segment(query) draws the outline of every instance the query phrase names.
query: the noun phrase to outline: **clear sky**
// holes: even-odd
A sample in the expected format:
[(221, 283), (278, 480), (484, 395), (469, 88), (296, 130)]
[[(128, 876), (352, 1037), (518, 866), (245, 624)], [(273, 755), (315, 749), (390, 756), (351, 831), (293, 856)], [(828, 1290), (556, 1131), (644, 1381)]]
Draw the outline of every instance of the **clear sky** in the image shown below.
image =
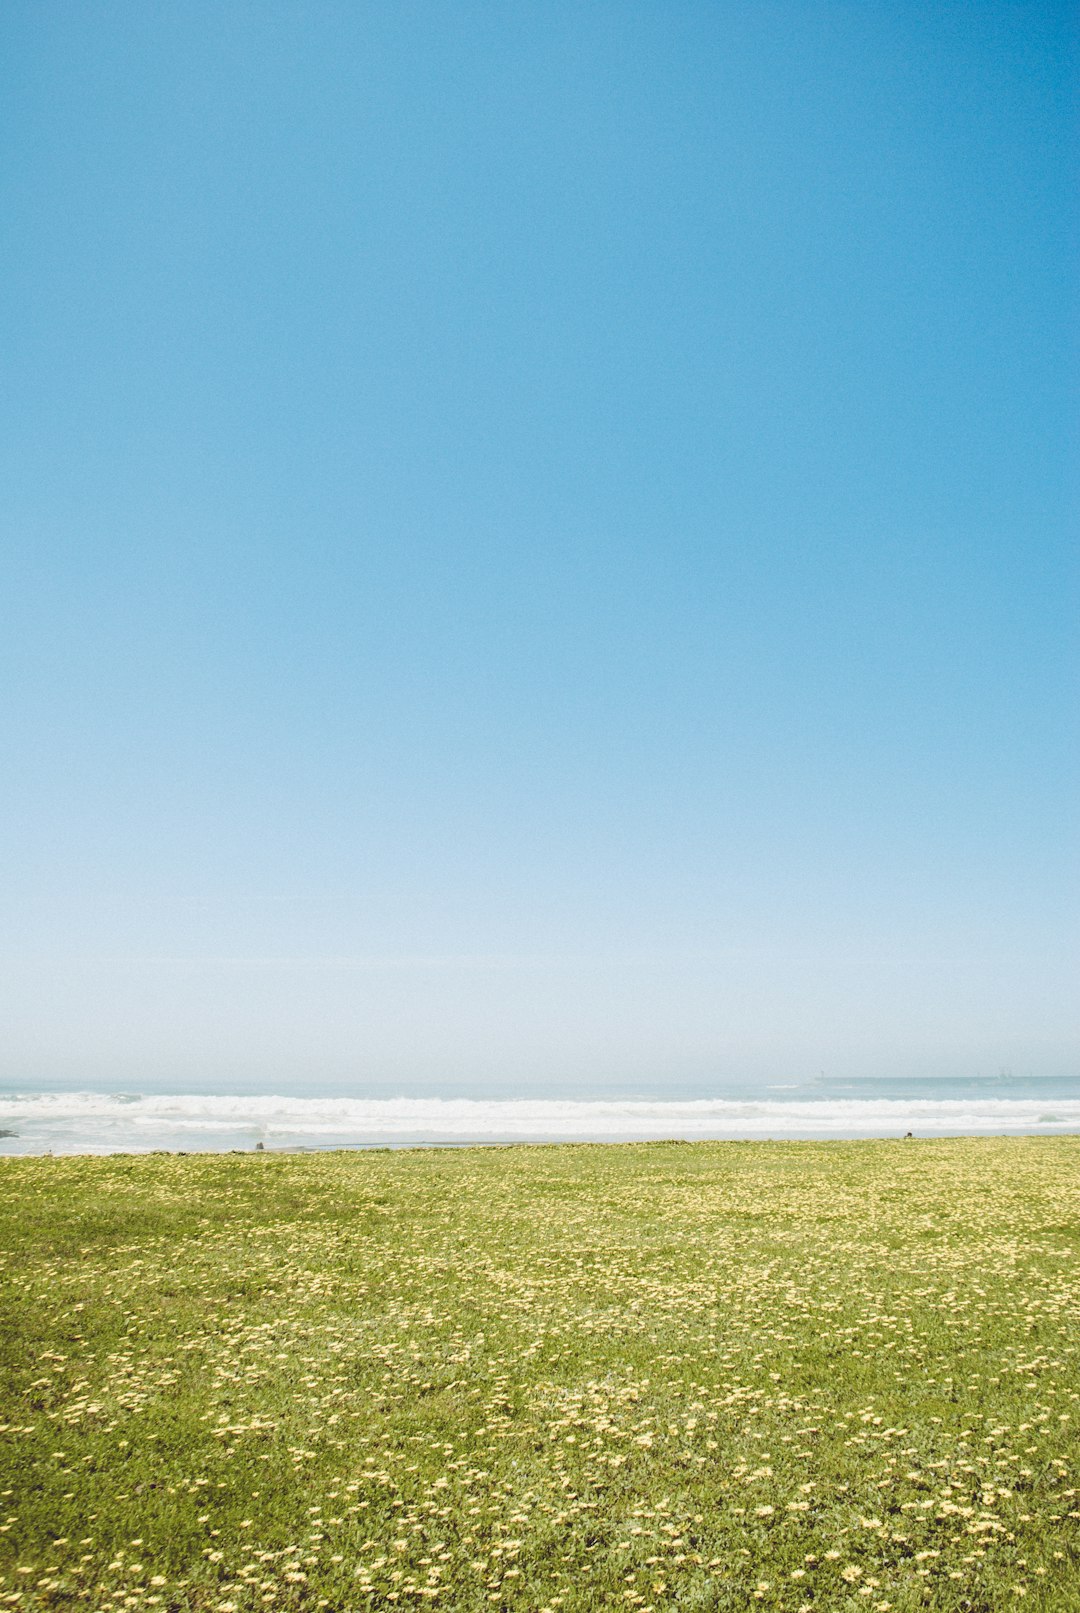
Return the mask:
[(1077, 1073), (1077, 586), (1073, 477), (1076, 13), (1070, 4), (957, 0), (577, 0), (468, 2), (7, 0), (0, 23), (2, 306), (0, 1079), (141, 1085), (424, 1091), (705, 1091), (714, 1079)]

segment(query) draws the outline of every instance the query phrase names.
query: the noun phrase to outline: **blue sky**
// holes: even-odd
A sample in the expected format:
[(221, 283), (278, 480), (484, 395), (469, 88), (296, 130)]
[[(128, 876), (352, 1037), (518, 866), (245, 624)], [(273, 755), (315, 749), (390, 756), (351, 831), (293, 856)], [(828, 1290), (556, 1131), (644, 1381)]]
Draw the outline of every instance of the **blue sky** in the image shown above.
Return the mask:
[(1076, 19), (1066, 4), (727, 3), (15, 4), (0, 22), (4, 243), (0, 647), (3, 668), (0, 1079), (174, 1086), (336, 1084), (357, 1091), (706, 1091), (711, 1080), (1080, 1071), (1075, 1018), (1077, 804), (1074, 311)]

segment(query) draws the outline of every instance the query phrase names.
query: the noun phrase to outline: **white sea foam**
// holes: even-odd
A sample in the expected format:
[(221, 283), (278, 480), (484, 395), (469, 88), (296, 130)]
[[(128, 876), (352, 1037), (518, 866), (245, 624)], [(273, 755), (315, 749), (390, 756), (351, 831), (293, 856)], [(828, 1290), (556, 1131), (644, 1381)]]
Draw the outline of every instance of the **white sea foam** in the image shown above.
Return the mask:
[(1055, 1133), (1080, 1131), (1080, 1098), (951, 1098), (707, 1099), (679, 1102), (629, 1100), (553, 1101), (548, 1100), (388, 1099), (40, 1093), (0, 1098), (0, 1131), (0, 1152), (9, 1154), (141, 1152), (159, 1150), (271, 1149), (515, 1142), (878, 1136)]

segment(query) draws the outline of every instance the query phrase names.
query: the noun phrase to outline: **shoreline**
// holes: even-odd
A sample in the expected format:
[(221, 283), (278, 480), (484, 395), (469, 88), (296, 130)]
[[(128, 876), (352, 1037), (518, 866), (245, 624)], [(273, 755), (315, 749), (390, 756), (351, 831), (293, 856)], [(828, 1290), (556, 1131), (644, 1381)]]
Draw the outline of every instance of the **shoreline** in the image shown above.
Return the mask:
[(401, 1138), (364, 1141), (291, 1142), (191, 1147), (131, 1146), (4, 1148), (0, 1138), (0, 1160), (47, 1158), (55, 1159), (269, 1157), (385, 1152), (491, 1151), (543, 1149), (609, 1149), (663, 1147), (759, 1146), (803, 1144), (810, 1145), (965, 1142), (988, 1142), (1008, 1139), (1049, 1140), (1080, 1135), (1080, 1127), (1054, 1130), (892, 1132), (792, 1133), (682, 1137), (667, 1135), (654, 1136), (453, 1138)]

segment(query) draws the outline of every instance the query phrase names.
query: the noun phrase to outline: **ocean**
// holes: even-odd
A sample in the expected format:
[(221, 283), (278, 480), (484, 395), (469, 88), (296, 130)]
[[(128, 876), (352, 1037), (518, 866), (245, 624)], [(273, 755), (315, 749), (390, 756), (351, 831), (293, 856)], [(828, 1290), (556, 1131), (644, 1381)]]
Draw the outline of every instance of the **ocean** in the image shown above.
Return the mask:
[(639, 1093), (567, 1096), (374, 1096), (337, 1092), (257, 1094), (72, 1091), (57, 1089), (0, 1091), (0, 1153), (10, 1155), (176, 1151), (277, 1150), (594, 1141), (815, 1138), (1046, 1134), (1080, 1131), (1080, 1079), (1000, 1076), (983, 1078), (825, 1080), (747, 1084), (717, 1082), (702, 1095), (661, 1096)]

